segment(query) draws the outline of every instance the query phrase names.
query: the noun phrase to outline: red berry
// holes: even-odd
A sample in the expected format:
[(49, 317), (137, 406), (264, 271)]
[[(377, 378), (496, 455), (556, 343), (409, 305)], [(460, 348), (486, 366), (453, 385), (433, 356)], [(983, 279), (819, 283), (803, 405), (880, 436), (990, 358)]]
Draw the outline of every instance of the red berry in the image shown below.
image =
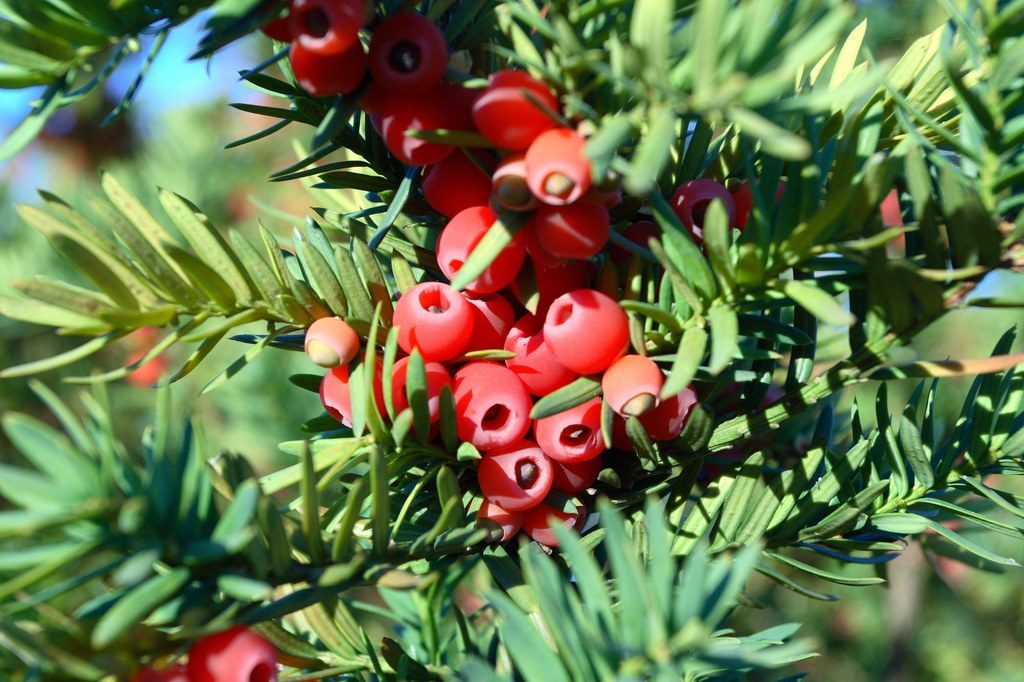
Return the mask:
[(243, 627), (237, 627), (199, 640), (189, 652), (188, 674), (192, 682), (277, 682), (276, 652), (270, 642), (256, 632)]
[(384, 97), (380, 107), (381, 124), (379, 130), (390, 152), (406, 165), (421, 166), (437, 163), (449, 155), (455, 148), (451, 145), (431, 142), (407, 135), (407, 131), (418, 131), (444, 129), (465, 130), (464, 112), (452, 106), (448, 98), (450, 89), (442, 83), (423, 93), (403, 93), (391, 91)]
[(622, 416), (638, 416), (654, 408), (658, 402), (658, 396), (664, 381), (664, 375), (654, 361), (645, 356), (630, 354), (617, 359), (602, 375), (602, 388), (605, 399), (616, 413)]
[[(518, 300), (525, 305), (535, 291), (538, 296), (536, 307), (536, 314), (543, 319), (552, 302), (563, 294), (585, 287), (587, 280), (587, 264), (582, 261), (559, 261), (551, 265), (539, 261), (536, 257), (532, 257), (532, 280), (529, 280), (535, 288), (533, 291), (524, 291), (523, 286), (526, 282), (517, 278), (512, 284), (511, 290)], [(529, 248), (530, 231), (526, 231), (526, 242)]]
[(585, 141), (576, 131), (566, 128), (555, 128), (540, 134), (527, 149), (525, 156), (527, 182), (534, 195), (544, 203), (559, 206), (575, 202), (587, 192), (591, 183), (589, 160), (584, 156)]
[(360, 340), (357, 334), (345, 321), (335, 317), (324, 317), (314, 321), (306, 331), (304, 343), (304, 350), (313, 362), (323, 367), (330, 368), (349, 363), (358, 353), (360, 349)]
[[(735, 225), (739, 230), (744, 230), (748, 222), (753, 205), (753, 195), (751, 186), (749, 181), (744, 180), (736, 190), (730, 194), (735, 202), (736, 210)], [(776, 202), (780, 201), (785, 191), (786, 184), (784, 180), (780, 180), (777, 189), (775, 200)]]
[(558, 111), (558, 103), (545, 84), (522, 71), (505, 70), (492, 74), (489, 85), (474, 105), (472, 115), (476, 128), (492, 142), (500, 147), (511, 150), (524, 150), (543, 132), (556, 126), (556, 122), (543, 108)]
[(552, 462), (534, 442), (523, 439), (508, 446), (486, 453), (479, 463), (478, 478), (482, 493), (487, 500), (509, 511), (521, 511), (539, 504), (550, 490), (553, 480)]
[(147, 666), (139, 670), (130, 682), (190, 682), (187, 665), (183, 664), (175, 664), (167, 668), (157, 669), (152, 666)]
[[(439, 420), (440, 394), (443, 388), (451, 383), (451, 378), (449, 372), (440, 362), (427, 362), (425, 366), (427, 398), (431, 424)], [(407, 394), (407, 376), (409, 357), (403, 357), (394, 363), (392, 373), (392, 402), (396, 414), (409, 407), (410, 403)]]
[(472, 335), (473, 315), (471, 307), (460, 293), (447, 284), (436, 282), (425, 282), (415, 286), (403, 294), (396, 304), (392, 322), (399, 328), (398, 339), (399, 346), (407, 353), (411, 353), (414, 348), (418, 348), (425, 362), (450, 360), (460, 354)]
[(522, 439), (529, 429), (532, 403), (525, 387), (512, 370), (498, 363), (477, 361), (467, 363), (455, 373), (452, 386), (456, 405), (458, 436), (463, 441), (469, 442), (481, 450), (491, 450), (508, 446)]
[(503, 349), (506, 338), (515, 321), (515, 314), (511, 304), (507, 299), (499, 294), (480, 296), (466, 295), (466, 299), (473, 309), (473, 333), (462, 353), (476, 351), (498, 349)]
[(533, 428), (539, 446), (550, 458), (563, 462), (579, 462), (595, 458), (605, 449), (601, 431), (601, 418), (602, 402), (600, 398), (593, 398), (573, 408), (551, 416), (536, 420)]
[(407, 92), (424, 92), (437, 84), (444, 72), (448, 62), (447, 44), (440, 29), (426, 17), (412, 12), (400, 12), (383, 20), (374, 30), (369, 49), (369, 68), (377, 82), (388, 89)]
[(489, 519), (501, 526), (503, 534), (499, 542), (506, 542), (514, 537), (521, 527), (523, 518), (523, 512), (519, 511), (515, 512), (509, 511), (490, 501), (485, 499), (477, 513), (476, 517), (478, 525), (484, 519)]
[(491, 194), (491, 176), (467, 155), (465, 151), (458, 149), (450, 155), (425, 170), (421, 186), (425, 200), (438, 212), (450, 218), (465, 209), (489, 204)]
[(535, 213), (527, 228), (532, 231), (537, 243), (548, 256), (564, 259), (586, 260), (594, 256), (602, 250), (607, 242), (610, 231), (610, 219), (608, 209), (601, 205), (579, 202), (563, 206), (542, 205)]
[(628, 318), (618, 303), (606, 295), (592, 289), (581, 289), (562, 295), (554, 301), (546, 314), (544, 328), (545, 340), (557, 360), (568, 368), (581, 374), (591, 374), (603, 371), (626, 350), (629, 341)]
[(887, 227), (903, 225), (904, 221), (901, 214), (899, 196), (898, 191), (894, 189), (887, 194), (881, 203), (880, 208), (883, 225)]
[[(451, 219), (440, 235), (436, 248), (438, 264), (446, 276), (453, 279), (477, 245), (497, 219), (488, 206), (479, 206), (463, 210)], [(465, 287), (467, 291), (480, 294), (494, 293), (508, 285), (517, 276), (525, 257), (525, 249), (522, 238), (517, 234), (511, 241), (482, 273)]]
[(365, 0), (291, 0), (289, 15), (290, 30), (294, 41), (303, 47), (307, 51), (323, 55), (336, 55), (347, 51), (359, 42), (358, 33), (364, 22), (365, 10)]
[[(260, 28), (263, 33), (269, 37), (280, 42), (291, 42), (293, 36), (288, 15), (280, 16), (279, 12), (273, 14), (273, 18), (268, 19)], [(276, 4), (274, 0), (270, 0), (262, 4), (261, 9), (270, 10)]]
[(522, 530), (532, 539), (541, 544), (548, 547), (557, 547), (559, 542), (552, 528), (556, 524), (560, 523), (569, 528), (579, 530), (583, 525), (586, 515), (585, 505), (577, 498), (573, 498), (570, 502), (574, 508), (572, 512), (560, 510), (544, 503), (528, 510), (524, 515)]
[(581, 492), (594, 484), (602, 468), (602, 457), (599, 456), (576, 462), (567, 462), (552, 460), (554, 477), (553, 484), (554, 489), (562, 492), (571, 493)]
[(505, 363), (522, 381), (530, 393), (536, 396), (544, 396), (578, 378), (578, 374), (567, 368), (556, 360), (545, 342), (542, 319), (529, 313), (517, 320), (509, 331), (504, 343), (504, 350), (515, 353), (515, 357), (507, 359)]
[(679, 393), (661, 401), (656, 407), (638, 418), (653, 441), (666, 441), (675, 439), (680, 435), (697, 400), (696, 393), (689, 387)]
[[(333, 417), (347, 426), (352, 426), (352, 411), (349, 365), (342, 365), (331, 369), (327, 372), (321, 382), (320, 389), (320, 397), (325, 410)], [(383, 366), (379, 357), (374, 375), (374, 396), (378, 412), (382, 415), (386, 415), (383, 392)]]
[(698, 244), (703, 243), (703, 231), (704, 215), (712, 200), (719, 199), (725, 207), (728, 217), (728, 224), (733, 225), (736, 220), (736, 206), (732, 196), (724, 186), (714, 180), (706, 179), (695, 179), (681, 184), (675, 191), (670, 202), (672, 208), (683, 224), (691, 233)]
[(315, 96), (324, 96), (348, 93), (354, 91), (361, 82), (366, 71), (366, 57), (361, 44), (357, 42), (345, 51), (334, 54), (321, 54), (313, 52), (304, 47), (297, 41), (293, 41), (289, 54), (292, 70), (299, 85), (308, 93)]
[(526, 172), (525, 155), (518, 153), (507, 156), (491, 176), (490, 196), (493, 202), (503, 209), (519, 211), (527, 211), (535, 209), (541, 203), (531, 192), (526, 180)]

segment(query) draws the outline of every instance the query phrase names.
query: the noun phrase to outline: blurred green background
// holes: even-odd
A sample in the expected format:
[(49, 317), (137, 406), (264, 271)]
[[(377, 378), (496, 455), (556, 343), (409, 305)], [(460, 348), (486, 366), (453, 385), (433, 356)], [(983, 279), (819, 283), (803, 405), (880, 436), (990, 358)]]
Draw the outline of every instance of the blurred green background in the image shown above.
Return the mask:
[[(16, 159), (0, 167), (0, 293), (11, 293), (8, 280), (41, 274), (74, 280), (74, 275), (46, 244), (15, 216), (14, 203), (34, 201), (35, 188), (47, 189), (87, 212), (90, 199), (99, 195), (98, 169), (111, 171), (161, 216), (155, 188), (164, 187), (190, 198), (221, 228), (235, 227), (250, 234), (260, 220), (286, 241), (311, 206), (324, 204), (297, 183), (270, 184), (266, 177), (297, 159), (292, 144), (303, 141), (310, 130), (290, 127), (268, 139), (225, 152), (224, 145), (267, 125), (259, 117), (227, 108), (227, 101), (260, 101), (261, 94), (239, 87), (236, 70), (263, 60), (270, 44), (255, 38), (191, 71), (183, 71), (183, 58), (195, 40), (195, 25), (172, 38), (140, 94), (138, 106), (113, 125), (99, 125), (128, 82), (117, 82), (54, 119), (43, 137)], [(759, 579), (751, 587), (751, 597), (769, 609), (740, 608), (735, 625), (741, 631), (777, 624), (779, 620), (804, 622), (801, 634), (813, 637), (822, 656), (798, 667), (816, 680), (873, 681), (1024, 681), (1024, 583), (1022, 573), (988, 574), (932, 555), (915, 545), (883, 568), (889, 581), (882, 589), (815, 585), (842, 598), (837, 603), (816, 602)], [(187, 379), (170, 388), (177, 413), (199, 423), (213, 449), (245, 453), (264, 471), (285, 461), (275, 444), (301, 436), (298, 426), (321, 411), (317, 397), (288, 383), (288, 374), (316, 370), (300, 353), (269, 352), (215, 392), (199, 397), (200, 389), (248, 347), (227, 342)], [(928, 359), (985, 356), (1003, 331), (1022, 322), (1019, 311), (959, 311), (926, 332), (909, 352)], [(877, 0), (856, 3), (858, 12), (868, 19), (868, 43), (879, 57), (898, 56), (909, 40), (942, 24), (942, 3), (935, 0)], [(72, 346), (75, 340), (57, 337), (47, 330), (0, 318), (0, 366), (5, 367), (56, 354)], [(155, 399), (151, 390), (122, 381), (109, 386), (118, 426), (130, 447), (149, 420)], [(87, 388), (61, 383), (61, 378), (119, 367), (133, 350), (130, 342), (69, 368), (39, 377), (69, 400)], [(45, 419), (25, 380), (13, 379), (0, 383), (0, 410), (28, 412)], [(0, 94), (0, 134), (5, 134), (28, 107), (30, 93)], [(1020, 540), (989, 534), (977, 541), (1024, 563)], [(949, 421), (953, 420), (970, 380), (943, 383)], [(1024, 290), (1020, 277), (989, 282), (986, 286)], [(17, 458), (0, 435), (0, 461)], [(185, 358), (179, 349), (166, 357), (171, 371)], [(877, 569), (862, 565), (848, 570), (863, 574)], [(863, 397), (873, 399), (874, 386), (862, 388)], [(911, 387), (895, 391), (895, 405)]]

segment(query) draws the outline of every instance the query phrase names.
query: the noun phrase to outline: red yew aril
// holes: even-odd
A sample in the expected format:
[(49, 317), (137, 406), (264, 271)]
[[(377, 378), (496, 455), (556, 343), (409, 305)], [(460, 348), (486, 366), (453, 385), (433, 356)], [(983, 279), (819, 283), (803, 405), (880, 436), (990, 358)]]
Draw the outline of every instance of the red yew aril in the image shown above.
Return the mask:
[(293, 41), (289, 54), (290, 63), (297, 82), (308, 93), (315, 96), (324, 96), (348, 93), (353, 91), (358, 87), (366, 72), (366, 56), (361, 45), (358, 41), (347, 50), (336, 54), (324, 55), (309, 51), (297, 41)]
[(530, 190), (526, 180), (526, 173), (525, 156), (518, 152), (504, 158), (491, 177), (491, 201), (504, 209), (518, 211), (525, 211), (534, 210), (540, 203)]
[(478, 469), (478, 478), (482, 494), (489, 501), (508, 511), (521, 511), (540, 504), (551, 488), (553, 480), (552, 462), (533, 441), (522, 439), (505, 447), (487, 452), (480, 461)]
[(335, 55), (344, 52), (359, 43), (358, 33), (363, 24), (366, 7), (365, 0), (292, 0), (289, 10), (289, 26), (294, 41), (307, 51), (322, 55)]
[(465, 209), (489, 204), (491, 194), (491, 176), (468, 156), (465, 151), (458, 149), (444, 159), (426, 169), (421, 184), (424, 198), (436, 211), (450, 218)]
[(570, 370), (556, 360), (544, 340), (542, 319), (531, 314), (526, 314), (516, 322), (509, 331), (504, 343), (504, 350), (515, 353), (515, 357), (507, 359), (505, 363), (520, 379), (530, 393), (536, 396), (544, 396), (570, 383), (578, 377), (577, 373)]
[(534, 421), (534, 432), (538, 445), (550, 458), (563, 462), (580, 462), (598, 457), (605, 449), (601, 431), (601, 418), (602, 402), (600, 398), (594, 398), (568, 410)]
[(139, 670), (130, 682), (191, 682), (188, 672), (188, 667), (184, 664), (175, 664), (165, 668), (158, 669), (152, 666), (147, 666)]
[(456, 407), (458, 435), (461, 441), (469, 442), (481, 450), (491, 450), (508, 446), (522, 439), (529, 429), (532, 404), (526, 388), (513, 371), (503, 365), (492, 362), (473, 361), (462, 366), (454, 375), (452, 385)]
[(587, 192), (591, 184), (590, 164), (584, 153), (585, 141), (577, 132), (568, 128), (554, 128), (539, 135), (527, 149), (525, 156), (527, 182), (533, 194), (544, 203), (560, 206), (575, 202)]
[(374, 30), (369, 47), (369, 69), (378, 83), (391, 90), (410, 92), (424, 92), (437, 84), (444, 72), (448, 62), (447, 44), (439, 28), (427, 18), (413, 12), (400, 12), (383, 20)]
[(664, 375), (656, 363), (648, 357), (633, 354), (622, 357), (612, 363), (602, 376), (602, 389), (605, 399), (617, 414), (624, 417), (641, 415), (654, 408), (658, 402), (658, 396), (664, 382)]
[[(349, 365), (342, 365), (329, 370), (322, 379), (319, 392), (321, 401), (326, 411), (333, 417), (346, 426), (352, 426), (352, 410)], [(386, 415), (383, 391), (383, 366), (379, 357), (374, 374), (374, 396), (378, 412), (382, 415)]]
[(531, 230), (541, 250), (549, 256), (564, 259), (586, 260), (594, 256), (603, 249), (607, 242), (610, 231), (610, 219), (608, 209), (602, 205), (578, 202), (563, 206), (541, 205), (525, 229)]
[(414, 348), (418, 348), (425, 362), (450, 360), (460, 354), (472, 336), (473, 314), (471, 306), (460, 293), (447, 284), (436, 282), (425, 282), (415, 286), (403, 294), (394, 307), (393, 324), (399, 328), (398, 337), (399, 346), (407, 353), (411, 353)]
[(693, 389), (688, 387), (679, 393), (663, 400), (654, 408), (639, 417), (641, 424), (654, 441), (666, 441), (675, 439), (680, 435), (697, 400), (697, 396)]
[(505, 70), (491, 75), (489, 84), (474, 105), (472, 114), (475, 127), (492, 142), (502, 148), (515, 151), (524, 150), (543, 132), (557, 126), (556, 122), (544, 109), (558, 111), (558, 102), (544, 83), (521, 71)]
[(345, 321), (335, 317), (326, 317), (315, 320), (305, 332), (304, 347), (305, 353), (315, 363), (323, 367), (330, 368), (349, 363), (356, 356), (360, 349), (360, 339), (354, 330)]
[(485, 499), (477, 512), (476, 519), (478, 526), (483, 519), (489, 519), (497, 524), (501, 527), (503, 534), (499, 542), (506, 542), (513, 538), (522, 526), (523, 516), (523, 511), (509, 511), (490, 501)]
[[(438, 239), (436, 249), (438, 263), (442, 271), (449, 279), (453, 279), (475, 248), (497, 219), (488, 206), (478, 206), (463, 210), (449, 221)], [(518, 233), (511, 241), (482, 273), (465, 287), (467, 291), (480, 294), (494, 293), (508, 285), (517, 276), (525, 257), (525, 247), (522, 238)]]
[(629, 342), (628, 319), (625, 313), (615, 300), (597, 291), (589, 289), (581, 289), (561, 295), (553, 302), (546, 315), (543, 329), (546, 342), (556, 359), (571, 370), (583, 374), (592, 374), (603, 371), (615, 360), (625, 352)]
[[(426, 376), (426, 384), (428, 407), (431, 424), (439, 420), (440, 394), (443, 388), (451, 383), (451, 377), (447, 369), (439, 362), (427, 362), (424, 367)], [(410, 359), (407, 355), (394, 363), (391, 376), (392, 392), (392, 402), (396, 414), (409, 407), (410, 403), (407, 394), (407, 372)]]
[[(559, 261), (552, 265), (547, 265), (531, 255), (532, 269), (529, 273), (530, 277), (526, 280), (519, 278), (512, 283), (511, 289), (516, 298), (526, 307), (529, 298), (537, 294), (536, 313), (542, 320), (555, 299), (564, 294), (585, 287), (588, 275), (586, 262), (573, 260)], [(530, 247), (530, 232), (526, 231), (526, 240), (528, 251)], [(528, 281), (528, 288), (533, 286), (533, 290), (523, 290)]]
[(452, 87), (441, 83), (423, 93), (404, 93), (389, 91), (380, 104), (380, 133), (390, 152), (406, 165), (422, 166), (437, 163), (452, 153), (455, 148), (451, 145), (431, 142), (407, 135), (407, 131), (418, 131), (444, 129), (466, 130), (465, 114), (457, 107), (452, 107), (448, 97)]
[[(280, 42), (291, 42), (293, 36), (288, 15), (280, 16), (280, 13), (274, 13), (272, 18), (268, 19), (265, 23), (261, 25), (260, 30), (269, 37)], [(273, 0), (263, 4), (263, 8), (269, 10), (277, 3)]]
[(277, 682), (276, 651), (269, 641), (255, 631), (242, 627), (236, 627), (229, 630), (203, 638), (194, 645), (189, 653), (188, 672), (191, 682)]
[(463, 350), (463, 354), (475, 351), (498, 349), (503, 349), (506, 338), (515, 321), (515, 313), (510, 302), (504, 297), (498, 294), (488, 295), (477, 295), (467, 294), (466, 299), (473, 309), (473, 332), (469, 341)]
[(735, 202), (732, 196), (724, 186), (713, 180), (700, 178), (682, 183), (675, 191), (670, 202), (672, 208), (683, 224), (690, 232), (698, 244), (703, 243), (703, 229), (704, 215), (711, 202), (716, 199), (722, 202), (726, 210), (730, 225), (735, 224), (737, 212)]
[(586, 507), (577, 497), (571, 501), (576, 511), (570, 512), (555, 508), (546, 503), (540, 504), (526, 511), (523, 521), (522, 529), (530, 538), (547, 547), (556, 547), (560, 544), (552, 528), (557, 524), (562, 524), (566, 527), (577, 530), (582, 527), (586, 517)]
[[(750, 216), (753, 206), (753, 192), (749, 181), (744, 180), (735, 191), (731, 193), (736, 208), (735, 221), (735, 225), (739, 230), (744, 230), (749, 221)], [(786, 188), (786, 184), (784, 180), (780, 180), (778, 184), (775, 200), (777, 202), (781, 200)]]
[(566, 493), (575, 493), (583, 491), (595, 483), (602, 468), (602, 457), (598, 456), (584, 460), (573, 462), (565, 462), (552, 459), (553, 471), (553, 488)]

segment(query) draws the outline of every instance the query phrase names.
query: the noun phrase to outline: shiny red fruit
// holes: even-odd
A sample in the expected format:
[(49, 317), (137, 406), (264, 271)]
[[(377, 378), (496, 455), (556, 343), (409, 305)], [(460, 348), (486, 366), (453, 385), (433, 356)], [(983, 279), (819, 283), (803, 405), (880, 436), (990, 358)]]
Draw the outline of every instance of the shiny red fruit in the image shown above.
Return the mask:
[(386, 94), (380, 104), (380, 133), (390, 152), (404, 164), (416, 166), (423, 166), (438, 163), (456, 149), (451, 145), (427, 141), (405, 134), (410, 131), (449, 130), (467, 130), (466, 114), (460, 107), (452, 106), (453, 91), (460, 88), (442, 83), (423, 93), (403, 93), (392, 91)]
[(575, 202), (587, 192), (591, 185), (590, 164), (584, 152), (585, 140), (574, 130), (567, 128), (555, 128), (541, 133), (530, 145), (525, 154), (526, 178), (531, 191), (540, 201), (551, 205), (560, 206)]
[(508, 150), (525, 150), (543, 132), (557, 126), (556, 121), (543, 109), (558, 112), (558, 102), (544, 83), (521, 71), (505, 70), (491, 75), (489, 84), (473, 107), (473, 120), (477, 129), (494, 144)]
[(465, 296), (467, 301), (473, 308), (473, 333), (462, 353), (475, 351), (503, 349), (506, 338), (515, 321), (515, 314), (511, 303), (504, 297), (498, 294), (486, 295), (474, 295), (470, 294)]
[(520, 511), (514, 512), (504, 509), (498, 505), (485, 499), (477, 513), (476, 518), (478, 524), (484, 519), (490, 519), (496, 523), (501, 527), (503, 534), (499, 542), (506, 542), (513, 538), (520, 529), (522, 525), (523, 517), (523, 512)]
[(627, 316), (615, 300), (597, 291), (590, 289), (581, 289), (562, 295), (554, 301), (546, 314), (544, 326), (544, 336), (549, 347), (557, 360), (566, 367), (581, 374), (592, 374), (603, 371), (627, 350), (629, 337)]
[(526, 229), (531, 230), (541, 250), (550, 257), (565, 259), (586, 260), (598, 254), (606, 245), (610, 231), (610, 219), (608, 209), (602, 205), (577, 202), (563, 206), (542, 205), (537, 210)]
[(421, 187), (425, 199), (433, 209), (450, 218), (470, 207), (488, 205), (491, 194), (491, 176), (462, 150), (457, 149), (447, 157), (425, 169)]
[(415, 286), (403, 294), (394, 307), (393, 324), (399, 328), (398, 337), (399, 346), (407, 353), (411, 353), (414, 348), (418, 349), (425, 362), (450, 360), (461, 353), (471, 337), (473, 325), (473, 315), (471, 307), (460, 293), (447, 284), (436, 282), (425, 282)]
[(666, 441), (675, 439), (680, 435), (689, 417), (690, 412), (697, 401), (696, 393), (689, 387), (679, 393), (663, 400), (653, 409), (639, 417), (641, 424), (654, 441)]
[(304, 341), (304, 349), (308, 357), (320, 366), (331, 368), (341, 365), (347, 364), (356, 357), (360, 349), (360, 339), (356, 333), (349, 324), (337, 317), (324, 317), (314, 321), (306, 331)]
[(507, 359), (505, 363), (522, 381), (530, 393), (536, 396), (544, 396), (570, 383), (580, 376), (557, 361), (544, 339), (542, 319), (531, 314), (527, 314), (514, 323), (504, 342), (504, 350), (515, 353), (515, 357)]
[(276, 651), (269, 641), (254, 631), (240, 626), (199, 640), (191, 649), (189, 655), (188, 672), (191, 682), (277, 682)]
[[(488, 206), (478, 206), (463, 210), (448, 222), (438, 239), (436, 248), (438, 264), (449, 280), (454, 278), (481, 240), (497, 219)], [(525, 247), (522, 238), (518, 233), (480, 275), (465, 286), (465, 290), (478, 294), (494, 293), (508, 285), (517, 276), (525, 257)]]
[(551, 416), (536, 420), (534, 426), (534, 433), (538, 444), (548, 457), (563, 462), (580, 462), (598, 457), (605, 449), (601, 431), (601, 417), (602, 403), (601, 398), (593, 398), (573, 408)]
[(366, 57), (361, 44), (357, 42), (347, 50), (336, 54), (319, 54), (306, 49), (297, 40), (292, 42), (289, 58), (297, 83), (308, 93), (315, 96), (325, 96), (350, 93), (358, 87), (366, 72)]
[(531, 192), (526, 180), (526, 171), (525, 156), (518, 152), (504, 158), (491, 177), (491, 201), (502, 209), (518, 211), (525, 211), (534, 210), (541, 203)]
[[(342, 365), (329, 370), (322, 379), (319, 392), (322, 404), (329, 414), (346, 426), (352, 426), (352, 409), (349, 365)], [(374, 398), (379, 414), (386, 415), (383, 391), (382, 361), (378, 358), (376, 369), (374, 373)]]
[(664, 375), (656, 363), (648, 357), (634, 354), (628, 354), (616, 360), (602, 375), (602, 389), (605, 399), (616, 413), (621, 416), (639, 416), (654, 408), (658, 403), (658, 396), (664, 382)]
[[(431, 424), (439, 420), (440, 394), (443, 388), (451, 383), (451, 378), (449, 372), (440, 362), (429, 362), (424, 365), (426, 380), (426, 395)], [(407, 394), (407, 376), (409, 361), (409, 356), (400, 359), (394, 363), (391, 376), (392, 392), (392, 402), (396, 415), (410, 406)]]
[(570, 502), (574, 506), (574, 511), (570, 512), (557, 509), (544, 503), (528, 510), (524, 515), (522, 530), (532, 539), (541, 544), (548, 547), (556, 547), (560, 544), (552, 528), (557, 524), (561, 524), (571, 529), (578, 530), (582, 527), (586, 517), (586, 507), (577, 497)]
[(358, 33), (364, 22), (365, 10), (365, 0), (291, 0), (289, 12), (289, 27), (294, 41), (310, 52), (322, 55), (335, 55), (345, 52), (358, 43)]
[(482, 493), (487, 500), (509, 511), (522, 511), (538, 505), (550, 490), (553, 480), (552, 462), (534, 442), (524, 439), (503, 448), (487, 452), (479, 463), (478, 478)]
[(383, 20), (374, 30), (369, 49), (369, 68), (376, 81), (386, 88), (410, 93), (423, 92), (437, 84), (444, 72), (448, 62), (447, 44), (440, 29), (426, 17), (412, 12), (400, 12)]
[(735, 224), (737, 211), (733, 197), (723, 185), (713, 180), (703, 178), (684, 182), (676, 189), (670, 201), (670, 205), (683, 224), (690, 232), (698, 244), (703, 244), (703, 228), (705, 212), (712, 201), (717, 199), (722, 202), (727, 212), (729, 225)]
[[(511, 288), (514, 295), (526, 307), (535, 308), (527, 305), (536, 295), (536, 314), (543, 319), (554, 300), (566, 293), (584, 288), (587, 282), (587, 262), (574, 260), (560, 261), (550, 265), (540, 261), (536, 256), (531, 256), (532, 265), (531, 276), (518, 278), (513, 283)], [(530, 249), (530, 232), (526, 231), (527, 250)]]
[[(646, 249), (649, 248), (649, 240), (660, 236), (660, 231), (656, 224), (650, 221), (642, 220), (633, 223), (622, 230), (621, 235), (631, 242)], [(612, 262), (618, 264), (626, 261), (631, 257), (632, 252), (617, 244), (612, 244), (609, 249), (609, 255)]]
[(452, 386), (456, 405), (458, 437), (463, 441), (472, 443), (476, 447), (485, 451), (506, 447), (522, 439), (526, 434), (531, 424), (529, 415), (532, 405), (529, 395), (524, 385), (512, 371), (505, 366), (494, 362), (473, 361), (464, 365), (454, 374)]
[(571, 493), (580, 492), (590, 487), (595, 483), (602, 468), (602, 457), (598, 456), (578, 462), (564, 462), (553, 460), (553, 471), (554, 475), (553, 488), (562, 492)]

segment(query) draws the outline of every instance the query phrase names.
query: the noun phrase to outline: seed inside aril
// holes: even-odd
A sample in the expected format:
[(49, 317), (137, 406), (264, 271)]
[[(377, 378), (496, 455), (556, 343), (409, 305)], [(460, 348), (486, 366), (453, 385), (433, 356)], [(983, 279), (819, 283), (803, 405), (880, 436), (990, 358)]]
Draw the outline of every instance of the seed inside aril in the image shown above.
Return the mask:
[(323, 9), (318, 7), (312, 9), (306, 13), (304, 17), (307, 33), (313, 36), (320, 38), (326, 36), (330, 29), (330, 21)]
[(638, 416), (645, 413), (654, 407), (656, 403), (656, 397), (649, 393), (641, 393), (629, 399), (622, 407), (622, 414), (633, 416)]
[(575, 182), (570, 178), (564, 174), (555, 172), (548, 175), (545, 179), (543, 187), (544, 191), (549, 195), (565, 199), (571, 194), (575, 186)]
[(419, 67), (421, 60), (421, 54), (420, 47), (416, 44), (410, 41), (402, 41), (394, 46), (388, 53), (388, 63), (394, 70), (403, 73), (410, 73), (414, 71)]
[(510, 412), (507, 407), (501, 404), (495, 404), (488, 408), (483, 417), (481, 424), (482, 428), (486, 430), (497, 430), (503, 428), (507, 422), (510, 416)]
[(531, 202), (532, 196), (528, 186), (523, 178), (516, 176), (511, 176), (500, 179), (495, 189), (498, 197), (503, 204), (509, 206), (523, 206)]
[(530, 488), (536, 481), (539, 475), (539, 469), (536, 464), (529, 460), (521, 461), (516, 464), (516, 479), (517, 483), (521, 488), (526, 489)]
[(592, 430), (586, 426), (578, 424), (565, 427), (562, 431), (559, 439), (561, 443), (567, 447), (579, 447), (585, 445), (591, 436)]

